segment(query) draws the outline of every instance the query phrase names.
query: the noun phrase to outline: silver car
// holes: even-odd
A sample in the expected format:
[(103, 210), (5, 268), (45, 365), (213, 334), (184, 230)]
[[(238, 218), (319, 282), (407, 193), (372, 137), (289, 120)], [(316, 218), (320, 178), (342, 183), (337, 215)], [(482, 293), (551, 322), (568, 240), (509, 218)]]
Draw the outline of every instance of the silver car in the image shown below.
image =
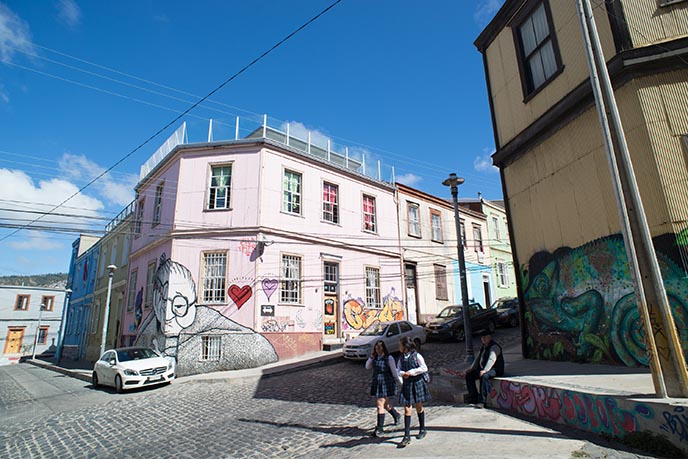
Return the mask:
[(175, 366), (173, 361), (162, 356), (152, 349), (139, 347), (126, 347), (106, 351), (95, 364), (92, 376), (93, 386), (109, 385), (114, 387), (119, 394), (124, 390), (133, 388), (167, 383), (172, 381), (175, 377)]
[(421, 345), (426, 342), (426, 334), (423, 327), (413, 324), (407, 321), (395, 321), (391, 322), (376, 322), (372, 324), (365, 329), (355, 338), (346, 342), (343, 347), (343, 356), (348, 359), (359, 360), (365, 360), (370, 356), (373, 346), (378, 340), (382, 340), (390, 353), (398, 352), (399, 348), (399, 342), (402, 337), (408, 336), (415, 344), (417, 349), (420, 350)]

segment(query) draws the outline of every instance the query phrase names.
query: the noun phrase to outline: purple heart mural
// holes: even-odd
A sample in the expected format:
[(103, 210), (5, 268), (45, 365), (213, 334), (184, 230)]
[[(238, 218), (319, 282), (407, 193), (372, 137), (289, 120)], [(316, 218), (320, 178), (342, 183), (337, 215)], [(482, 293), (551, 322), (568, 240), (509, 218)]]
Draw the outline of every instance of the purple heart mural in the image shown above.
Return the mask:
[(276, 291), (278, 284), (278, 280), (276, 279), (269, 279), (267, 278), (262, 280), (262, 286), (263, 290), (265, 293), (268, 300), (269, 301), (272, 294)]

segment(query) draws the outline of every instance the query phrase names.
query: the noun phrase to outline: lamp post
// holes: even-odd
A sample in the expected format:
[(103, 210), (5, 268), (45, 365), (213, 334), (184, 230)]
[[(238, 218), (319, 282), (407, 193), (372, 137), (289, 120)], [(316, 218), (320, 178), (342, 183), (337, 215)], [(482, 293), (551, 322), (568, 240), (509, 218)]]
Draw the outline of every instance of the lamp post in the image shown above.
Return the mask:
[(448, 178), (443, 181), (442, 184), (450, 187), (450, 191), (453, 198), (454, 213), (457, 237), (458, 241), (457, 244), (460, 282), (462, 301), (463, 320), (466, 350), (465, 348), (465, 361), (473, 363), (474, 353), (468, 303), (468, 293), (463, 242), (461, 235), (461, 230), (458, 203), (458, 185), (464, 183), (464, 179), (459, 177), (454, 173), (450, 173)]
[(111, 296), (112, 280), (114, 273), (114, 271), (118, 268), (113, 264), (107, 266), (108, 272), (108, 282), (107, 295), (105, 307), (102, 335), (101, 340), (100, 355), (102, 355), (105, 351), (107, 332), (109, 317), (110, 302)]
[(69, 287), (65, 291), (65, 298), (63, 306), (62, 315), (60, 326), (58, 334), (58, 340), (56, 352), (54, 358), (54, 363), (59, 363), (61, 358), (64, 336), (66, 325), (65, 321), (66, 321), (67, 314), (66, 314), (69, 303), (69, 299), (72, 291)]
[(40, 328), (42, 316), (42, 312), (44, 311), (46, 306), (45, 304), (41, 304), (40, 307), (37, 326), (34, 341), (33, 347), (32, 360), (35, 360), (36, 354), (36, 349), (38, 342), (38, 337), (40, 332)]

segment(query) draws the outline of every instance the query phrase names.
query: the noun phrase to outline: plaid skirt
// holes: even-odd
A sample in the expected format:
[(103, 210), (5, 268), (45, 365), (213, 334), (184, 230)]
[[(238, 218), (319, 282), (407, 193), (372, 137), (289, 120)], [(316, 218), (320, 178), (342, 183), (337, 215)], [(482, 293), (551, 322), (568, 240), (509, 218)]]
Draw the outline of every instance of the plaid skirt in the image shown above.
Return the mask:
[(423, 379), (422, 375), (406, 378), (403, 382), (400, 394), (400, 404), (404, 406), (411, 406), (416, 403), (430, 401), (431, 397), (427, 384)]
[(378, 374), (373, 377), (371, 385), (370, 395), (374, 396), (377, 398), (387, 398), (396, 395), (396, 383), (394, 379), (389, 372), (385, 372), (387, 373)]

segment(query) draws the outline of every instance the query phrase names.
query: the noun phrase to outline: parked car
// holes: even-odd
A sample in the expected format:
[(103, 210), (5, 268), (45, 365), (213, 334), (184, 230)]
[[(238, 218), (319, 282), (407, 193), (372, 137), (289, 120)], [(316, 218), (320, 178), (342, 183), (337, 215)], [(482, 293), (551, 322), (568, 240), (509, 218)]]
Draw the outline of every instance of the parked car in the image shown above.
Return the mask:
[(516, 327), (519, 323), (519, 312), (518, 307), (519, 303), (517, 298), (500, 298), (490, 307), (497, 310), (497, 326)]
[(348, 359), (361, 360), (367, 359), (370, 355), (374, 345), (378, 340), (382, 340), (391, 354), (399, 351), (399, 342), (402, 337), (408, 336), (415, 344), (418, 350), (426, 341), (426, 334), (422, 327), (411, 323), (407, 321), (393, 321), (391, 322), (376, 322), (367, 327), (355, 338), (346, 342), (343, 347), (343, 356)]
[[(424, 328), (427, 335), (428, 339), (454, 339), (460, 342), (465, 341), (465, 333), (463, 317), (463, 309), (462, 305), (452, 305), (444, 308), (436, 317), (428, 322)], [(474, 333), (485, 330), (494, 331), (496, 327), (497, 313), (495, 309), (486, 309), (478, 303), (472, 303), (468, 305), (470, 317), (471, 331)]]
[(172, 381), (175, 377), (175, 367), (173, 361), (148, 348), (138, 347), (126, 347), (106, 351), (95, 364), (92, 376), (92, 382), (95, 387), (102, 385), (113, 386), (119, 394), (124, 390), (140, 387), (167, 383)]

